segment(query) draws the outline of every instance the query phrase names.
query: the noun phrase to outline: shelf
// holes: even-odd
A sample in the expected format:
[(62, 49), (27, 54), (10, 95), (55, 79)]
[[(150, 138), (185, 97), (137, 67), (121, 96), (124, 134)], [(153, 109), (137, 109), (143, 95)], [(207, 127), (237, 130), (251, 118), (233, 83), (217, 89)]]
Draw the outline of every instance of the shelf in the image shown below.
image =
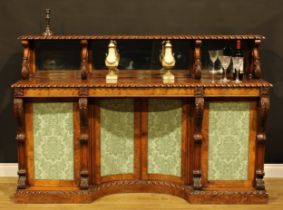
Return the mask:
[(97, 39), (115, 39), (113, 40), (122, 39), (162, 39), (160, 40), (168, 39), (172, 40), (177, 39), (193, 39), (191, 40), (200, 39), (252, 39), (265, 39), (265, 37), (261, 35), (189, 35), (185, 34), (181, 35), (159, 35), (155, 34), (157, 35), (54, 35), (50, 36), (36, 35), (29, 35), (19, 36), (18, 39), (23, 40), (65, 40), (76, 39), (80, 40)]
[(90, 73), (89, 79), (85, 81), (80, 79), (80, 71), (44, 71), (38, 72), (30, 77), (30, 79), (26, 80), (22, 80), (17, 82), (12, 85), (13, 88), (29, 88), (33, 87), (64, 88), (85, 87), (94, 88), (106, 87), (119, 88), (130, 88), (143, 87), (147, 88), (154, 87), (169, 87), (191, 88), (195, 87), (218, 88), (237, 88), (248, 87), (252, 88), (265, 87), (272, 87), (272, 84), (260, 79), (246, 80), (239, 83), (236, 83), (232, 81), (224, 83), (217, 75), (214, 82), (207, 75), (201, 80), (197, 80), (189, 77), (189, 70), (179, 70), (174, 72), (176, 78), (176, 82), (171, 84), (164, 84), (162, 81), (161, 75), (159, 70), (120, 70), (119, 75), (118, 84), (106, 84), (105, 77), (107, 73), (107, 70), (95, 70)]

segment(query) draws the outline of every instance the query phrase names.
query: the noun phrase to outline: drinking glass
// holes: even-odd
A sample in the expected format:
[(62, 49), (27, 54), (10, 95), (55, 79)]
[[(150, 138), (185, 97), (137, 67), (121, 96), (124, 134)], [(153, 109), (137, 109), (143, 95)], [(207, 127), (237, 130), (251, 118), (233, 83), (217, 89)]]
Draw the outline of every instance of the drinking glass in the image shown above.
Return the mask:
[(235, 72), (235, 82), (238, 83), (240, 82), (239, 77), (239, 61), (240, 57), (232, 57), (233, 68)]
[(241, 57), (232, 57), (233, 67), (233, 68), (235, 71), (236, 76), (235, 81), (237, 83), (241, 82), (240, 81), (239, 76), (240, 71), (243, 71), (243, 59), (245, 58)]
[(223, 82), (227, 82), (228, 81), (227, 76), (227, 69), (229, 66), (231, 62), (231, 56), (225, 56), (221, 55), (223, 56), (219, 56), (219, 59), (221, 63), (224, 73), (224, 75)]
[(210, 60), (212, 61), (213, 65), (211, 72), (213, 74), (217, 73), (216, 69), (215, 68), (215, 62), (217, 61), (218, 57), (223, 55), (223, 50), (209, 50), (211, 51), (207, 51), (209, 52)]

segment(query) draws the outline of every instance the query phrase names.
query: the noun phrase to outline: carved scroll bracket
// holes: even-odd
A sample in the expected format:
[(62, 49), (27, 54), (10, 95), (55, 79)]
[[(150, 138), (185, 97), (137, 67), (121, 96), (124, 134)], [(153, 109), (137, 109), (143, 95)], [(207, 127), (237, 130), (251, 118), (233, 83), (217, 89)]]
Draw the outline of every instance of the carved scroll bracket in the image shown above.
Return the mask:
[(202, 66), (201, 59), (201, 48), (202, 40), (195, 40), (194, 57), (193, 72), (195, 80), (196, 79), (200, 79), (201, 77), (201, 70)]
[(27, 184), (26, 173), (26, 168), (25, 139), (26, 139), (25, 132), (25, 128), (24, 109), (24, 103), (22, 98), (14, 98), (13, 102), (14, 104), (14, 112), (16, 120), (16, 127), (17, 131), (16, 132), (16, 136), (17, 146), (19, 167), (18, 174), (19, 177), (17, 187), (19, 189), (25, 189)]
[(262, 87), (260, 91), (260, 100), (258, 106), (258, 123), (257, 142), (260, 143), (264, 143), (266, 139), (266, 134), (265, 130), (268, 114), (270, 107), (269, 92), (269, 88), (265, 87)]
[(260, 60), (259, 45), (261, 44), (261, 40), (257, 39), (255, 41), (254, 39), (254, 44), (252, 50), (252, 60), (253, 58), (252, 67), (252, 72), (255, 78), (257, 78), (257, 79), (261, 77), (261, 65)]
[(22, 40), (21, 42), (23, 46), (23, 54), (22, 67), (21, 71), (22, 79), (27, 79), (29, 78), (30, 68), (30, 48), (29, 41), (27, 40)]
[(264, 156), (265, 150), (266, 132), (265, 130), (268, 114), (270, 107), (269, 92), (269, 88), (266, 87), (262, 87), (260, 91), (260, 97), (258, 105), (257, 129), (257, 133), (256, 137), (257, 141), (256, 148), (256, 162), (255, 183), (255, 188), (258, 190), (265, 190), (264, 179)]
[(202, 189), (201, 176), (201, 146), (203, 137), (202, 134), (202, 125), (204, 106), (204, 92), (202, 87), (196, 87), (195, 90), (195, 101), (194, 122), (194, 132), (193, 136), (194, 144), (194, 150), (193, 171), (193, 186), (194, 190), (200, 190)]
[(89, 72), (88, 69), (88, 40), (81, 40), (81, 48), (82, 46), (81, 53), (81, 78), (82, 80), (86, 80), (88, 77)]
[(81, 166), (80, 175), (80, 189), (81, 189), (85, 190), (89, 188), (89, 184), (88, 165), (89, 154), (88, 150), (89, 144), (88, 124), (88, 98), (84, 97), (80, 97), (82, 98), (79, 98), (79, 103), (80, 123), (80, 137), (79, 135), (80, 145)]

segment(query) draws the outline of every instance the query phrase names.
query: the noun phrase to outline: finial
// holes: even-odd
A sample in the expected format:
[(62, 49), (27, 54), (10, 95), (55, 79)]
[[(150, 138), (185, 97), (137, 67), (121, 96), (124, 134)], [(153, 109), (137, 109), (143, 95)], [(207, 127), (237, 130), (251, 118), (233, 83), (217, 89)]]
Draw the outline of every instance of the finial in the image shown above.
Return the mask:
[(108, 47), (108, 52), (106, 55), (105, 61), (105, 65), (108, 67), (109, 71), (107, 75), (106, 76), (106, 83), (117, 83), (118, 78), (118, 74), (117, 76), (118, 69), (117, 68), (119, 64), (120, 56), (117, 49), (117, 45), (116, 41), (112, 40), (110, 40)]
[(53, 35), (52, 31), (50, 29), (50, 18), (51, 20), (50, 16), (51, 10), (49, 9), (45, 9), (45, 25), (46, 23), (45, 31), (43, 33), (44, 36), (49, 36)]
[(165, 83), (174, 83), (175, 79), (175, 77), (172, 73), (171, 70), (175, 65), (176, 60), (175, 62), (174, 54), (172, 49), (172, 45), (170, 41), (171, 40), (167, 40), (162, 42), (162, 51), (160, 56), (160, 60), (164, 70), (165, 70), (164, 74), (162, 75), (164, 84)]

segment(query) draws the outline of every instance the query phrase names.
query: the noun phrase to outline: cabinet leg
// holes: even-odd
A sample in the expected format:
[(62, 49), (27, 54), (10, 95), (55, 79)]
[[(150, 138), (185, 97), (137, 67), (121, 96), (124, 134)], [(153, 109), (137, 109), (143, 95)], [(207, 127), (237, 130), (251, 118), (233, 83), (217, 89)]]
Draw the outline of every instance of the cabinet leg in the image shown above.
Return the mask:
[(79, 103), (80, 121), (80, 147), (81, 159), (80, 184), (80, 189), (85, 190), (89, 188), (89, 176), (88, 169), (89, 151), (88, 153), (89, 147), (89, 143), (88, 124), (88, 99), (84, 97), (79, 99)]
[(270, 106), (269, 95), (269, 89), (264, 87), (262, 87), (260, 93), (260, 99), (258, 105), (257, 127), (256, 150), (256, 170), (255, 174), (254, 187), (258, 190), (265, 190), (264, 179), (264, 161), (265, 149), (266, 135), (265, 128), (269, 110)]
[(203, 117), (204, 105), (203, 88), (198, 86), (195, 90), (195, 102), (194, 123), (194, 133), (193, 138), (194, 144), (194, 148), (193, 169), (193, 186), (194, 190), (200, 190), (202, 189), (201, 170), (201, 148), (203, 136), (202, 135), (202, 123)]
[(16, 90), (14, 94), (15, 94), (14, 103), (14, 112), (16, 120), (16, 127), (17, 131), (16, 138), (17, 143), (18, 159), (18, 167), (19, 165), (18, 175), (19, 177), (17, 187), (19, 189), (25, 189), (27, 184), (26, 173), (26, 159), (25, 140), (26, 140), (25, 135), (25, 129), (24, 108), (24, 103), (23, 98), (18, 97), (20, 93), (23, 94), (23, 90)]

